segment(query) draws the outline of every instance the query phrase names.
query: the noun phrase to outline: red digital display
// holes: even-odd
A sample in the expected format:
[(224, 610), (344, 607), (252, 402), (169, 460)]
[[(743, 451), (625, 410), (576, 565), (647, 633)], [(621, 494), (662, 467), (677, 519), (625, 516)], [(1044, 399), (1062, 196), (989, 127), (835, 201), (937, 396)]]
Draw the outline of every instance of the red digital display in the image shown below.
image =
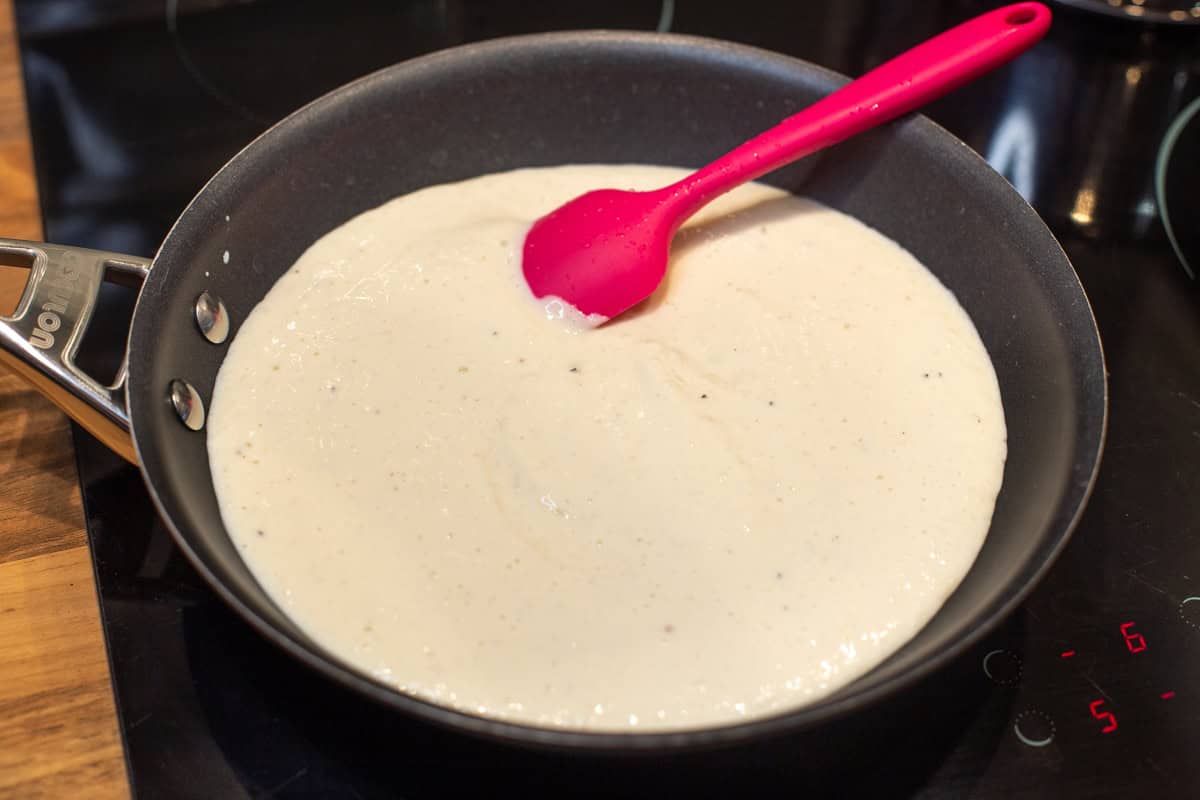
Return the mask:
[(1076, 654), (1076, 650), (1068, 650), (1061, 653), (1061, 658), (1067, 658), (1072, 657)]
[(1169, 699), (1175, 696), (1175, 691), (1169, 691), (1161, 694), (1160, 697), (1163, 699)]
[(1132, 621), (1121, 624), (1120, 631), (1124, 638), (1127, 649), (1132, 653), (1136, 653), (1141, 652), (1146, 649), (1147, 643), (1142, 635), (1133, 631), (1134, 623)]
[(1118, 725), (1116, 718), (1111, 712), (1103, 711), (1102, 708), (1106, 701), (1102, 699), (1091, 702), (1089, 708), (1092, 716), (1096, 719), (1106, 723), (1101, 732), (1106, 734), (1118, 730)]

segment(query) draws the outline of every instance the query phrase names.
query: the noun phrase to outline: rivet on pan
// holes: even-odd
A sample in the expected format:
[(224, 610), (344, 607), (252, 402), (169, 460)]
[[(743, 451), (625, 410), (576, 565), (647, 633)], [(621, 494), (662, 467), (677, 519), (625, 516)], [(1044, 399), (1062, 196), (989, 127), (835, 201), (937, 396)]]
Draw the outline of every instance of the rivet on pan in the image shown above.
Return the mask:
[(176, 379), (171, 381), (168, 394), (170, 402), (181, 421), (188, 428), (198, 432), (205, 424), (205, 412), (202, 400), (194, 387), (184, 380)]
[(200, 330), (207, 340), (215, 344), (219, 344), (225, 341), (229, 332), (229, 322), (226, 308), (220, 298), (205, 290), (199, 294), (195, 302), (194, 309), (195, 319)]

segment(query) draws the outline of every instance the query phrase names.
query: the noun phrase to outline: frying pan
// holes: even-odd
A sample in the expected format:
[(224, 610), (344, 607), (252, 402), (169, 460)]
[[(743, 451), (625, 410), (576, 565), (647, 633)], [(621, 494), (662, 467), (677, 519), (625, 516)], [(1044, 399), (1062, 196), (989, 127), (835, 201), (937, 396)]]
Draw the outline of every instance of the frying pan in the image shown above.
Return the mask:
[[(734, 44), (677, 35), (587, 32), (516, 37), (452, 49), (400, 64), (356, 81), (304, 107), (263, 134), (222, 168), (187, 206), (153, 260), (7, 239), (0, 251), (30, 262), (30, 278), (16, 314), (0, 323), (0, 356), (121, 454), (139, 465), (151, 497), (181, 550), (220, 596), (267, 639), (326, 676), (400, 712), (473, 733), (524, 743), (609, 750), (682, 748), (728, 742), (814, 726), (862, 709), (912, 684), (963, 652), (1013, 610), (1050, 565), (1070, 535), (1093, 484), (1105, 433), (1107, 398), (1102, 350), (1089, 304), (1068, 260), (1040, 219), (1010, 186), (968, 147), (926, 119), (912, 116), (772, 174), (767, 181), (855, 216), (903, 245), (937, 275), (970, 314), (996, 367), (1008, 426), (1008, 460), (989, 535), (971, 571), (932, 621), (893, 657), (851, 685), (814, 705), (745, 724), (664, 734), (611, 734), (555, 731), (495, 721), (435, 706), (376, 683), (311, 642), (266, 595), (244, 565), (224, 528), (211, 481), (202, 415), (227, 348), (247, 316), (280, 275), (320, 236), (365, 210), (424, 186), (515, 168), (578, 162), (636, 162), (695, 167), (842, 85), (846, 78), (794, 59)], [(112, 385), (103, 386), (78, 369), (73, 359), (104, 276), (143, 282), (128, 337), (126, 362)], [(405, 340), (395, 342), (394, 358), (404, 358)]]

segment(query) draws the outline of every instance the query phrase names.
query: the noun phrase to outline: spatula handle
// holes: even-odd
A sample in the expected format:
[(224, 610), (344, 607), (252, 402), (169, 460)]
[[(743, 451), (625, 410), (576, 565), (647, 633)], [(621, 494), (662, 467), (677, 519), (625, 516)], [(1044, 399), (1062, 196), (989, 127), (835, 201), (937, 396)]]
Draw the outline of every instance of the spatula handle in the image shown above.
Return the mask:
[(684, 219), (716, 196), (809, 154), (920, 107), (1012, 59), (1041, 39), (1050, 27), (1051, 12), (1039, 2), (1021, 2), (991, 11), (950, 29), (897, 56), (802, 111), (743, 144), (673, 187), (679, 212)]

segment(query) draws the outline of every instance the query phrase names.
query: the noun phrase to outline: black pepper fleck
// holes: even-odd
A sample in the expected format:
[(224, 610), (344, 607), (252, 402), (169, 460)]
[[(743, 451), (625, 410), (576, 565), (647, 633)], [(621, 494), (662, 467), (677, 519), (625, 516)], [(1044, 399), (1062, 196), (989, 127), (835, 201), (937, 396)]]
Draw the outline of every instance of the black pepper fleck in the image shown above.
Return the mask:
[(263, 537), (265, 536), (265, 533), (263, 529), (257, 529), (256, 532), (258, 536)]
[(707, 399), (709, 395), (705, 394), (701, 394), (700, 397), (702, 399)]

